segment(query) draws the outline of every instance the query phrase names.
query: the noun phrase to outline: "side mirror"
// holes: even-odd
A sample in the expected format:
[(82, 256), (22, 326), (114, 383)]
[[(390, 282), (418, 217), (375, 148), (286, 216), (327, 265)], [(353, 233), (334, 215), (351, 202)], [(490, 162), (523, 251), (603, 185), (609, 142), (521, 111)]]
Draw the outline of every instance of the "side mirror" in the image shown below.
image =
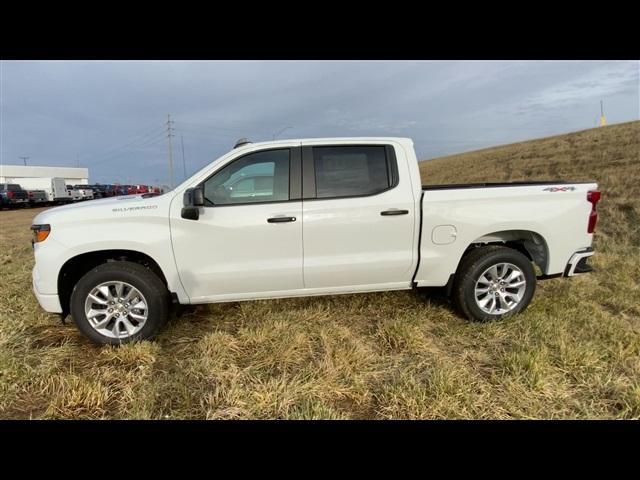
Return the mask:
[(181, 213), (181, 217), (186, 219), (195, 220), (199, 220), (199, 207), (204, 206), (204, 195), (202, 187), (194, 187), (186, 190), (183, 197), (183, 206)]
[(185, 219), (194, 220), (198, 220), (199, 218), (199, 211), (198, 207), (183, 207), (181, 211), (181, 217)]
[(202, 187), (196, 187), (194, 188), (190, 188), (185, 191), (183, 198), (183, 205), (186, 207), (197, 207), (204, 206), (204, 195)]

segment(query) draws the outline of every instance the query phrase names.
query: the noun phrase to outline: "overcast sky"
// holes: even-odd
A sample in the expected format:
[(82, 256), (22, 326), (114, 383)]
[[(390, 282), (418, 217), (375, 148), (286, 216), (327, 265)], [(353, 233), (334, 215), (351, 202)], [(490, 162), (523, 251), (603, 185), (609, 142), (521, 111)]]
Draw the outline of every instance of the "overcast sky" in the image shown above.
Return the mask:
[(184, 180), (181, 142), (183, 138), (187, 176), (230, 149), (240, 136), (262, 142), (289, 126), (278, 138), (338, 136), (412, 136), (420, 160), (500, 144), (595, 127), (600, 113), (600, 99), (604, 100), (605, 114), (610, 124), (640, 119), (640, 63), (636, 61), (547, 62), (515, 61), (240, 61), (44, 61), (2, 61), (0, 65), (0, 161), (4, 164), (21, 164), (20, 156), (27, 156), (29, 165), (88, 166), (91, 182), (108, 182), (168, 184), (169, 175), (166, 130), (167, 113), (175, 120), (173, 140), (175, 183)]

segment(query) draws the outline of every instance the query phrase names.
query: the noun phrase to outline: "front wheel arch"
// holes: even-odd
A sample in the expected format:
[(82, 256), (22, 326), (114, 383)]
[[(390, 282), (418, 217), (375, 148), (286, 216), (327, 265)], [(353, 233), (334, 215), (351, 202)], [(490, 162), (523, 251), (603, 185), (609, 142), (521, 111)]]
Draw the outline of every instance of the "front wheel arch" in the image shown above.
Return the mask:
[(121, 249), (115, 249), (113, 250), (101, 250), (84, 253), (67, 260), (59, 271), (57, 283), (59, 300), (63, 311), (62, 315), (65, 316), (70, 313), (70, 306), (71, 294), (75, 285), (87, 272), (100, 265), (108, 262), (125, 261), (139, 264), (147, 268), (155, 274), (164, 284), (168, 289), (168, 283), (162, 270), (156, 261), (150, 256), (138, 251)]
[[(100, 344), (118, 345), (129, 342), (153, 338), (168, 320), (169, 308), (169, 292), (158, 276), (140, 264), (126, 261), (103, 263), (85, 273), (74, 287), (71, 296), (70, 307), (73, 320), (80, 331), (93, 342)], [(117, 285), (123, 287), (118, 290)]]

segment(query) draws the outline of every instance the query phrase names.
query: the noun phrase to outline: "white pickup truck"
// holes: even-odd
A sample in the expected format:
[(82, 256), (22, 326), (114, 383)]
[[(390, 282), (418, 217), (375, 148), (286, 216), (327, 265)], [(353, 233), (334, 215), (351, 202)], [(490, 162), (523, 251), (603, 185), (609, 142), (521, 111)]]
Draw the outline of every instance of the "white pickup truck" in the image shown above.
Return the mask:
[(530, 303), (536, 287), (536, 264), (541, 278), (587, 272), (600, 195), (596, 183), (536, 182), (422, 187), (418, 163), (410, 138), (333, 138), (252, 143), (242, 140), (233, 150), (208, 165), (173, 190), (158, 196), (141, 195), (111, 198), (50, 209), (39, 214), (33, 221), (34, 247), (33, 290), (45, 311), (71, 315), (79, 329), (93, 341), (111, 345), (154, 336), (165, 322), (173, 304), (197, 304), (271, 298), (409, 289), (419, 287), (446, 287), (463, 316), (482, 321), (520, 312)]

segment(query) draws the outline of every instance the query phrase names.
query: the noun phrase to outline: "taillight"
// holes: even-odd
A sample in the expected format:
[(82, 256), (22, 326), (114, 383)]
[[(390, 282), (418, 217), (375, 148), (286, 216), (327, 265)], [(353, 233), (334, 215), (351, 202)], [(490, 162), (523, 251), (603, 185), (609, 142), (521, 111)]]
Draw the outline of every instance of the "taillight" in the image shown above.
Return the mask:
[(598, 217), (596, 206), (601, 197), (601, 191), (587, 191), (587, 200), (592, 204), (592, 208), (589, 217), (587, 233), (594, 233)]
[(14, 192), (9, 190), (8, 192), (7, 190), (7, 197), (10, 199), (12, 199), (14, 195)]
[(31, 225), (31, 229), (33, 232), (33, 243), (37, 243), (43, 241), (49, 236), (51, 229), (49, 224), (43, 224), (39, 225)]
[(33, 198), (33, 193), (29, 191), (28, 193), (28, 197), (31, 198)]

